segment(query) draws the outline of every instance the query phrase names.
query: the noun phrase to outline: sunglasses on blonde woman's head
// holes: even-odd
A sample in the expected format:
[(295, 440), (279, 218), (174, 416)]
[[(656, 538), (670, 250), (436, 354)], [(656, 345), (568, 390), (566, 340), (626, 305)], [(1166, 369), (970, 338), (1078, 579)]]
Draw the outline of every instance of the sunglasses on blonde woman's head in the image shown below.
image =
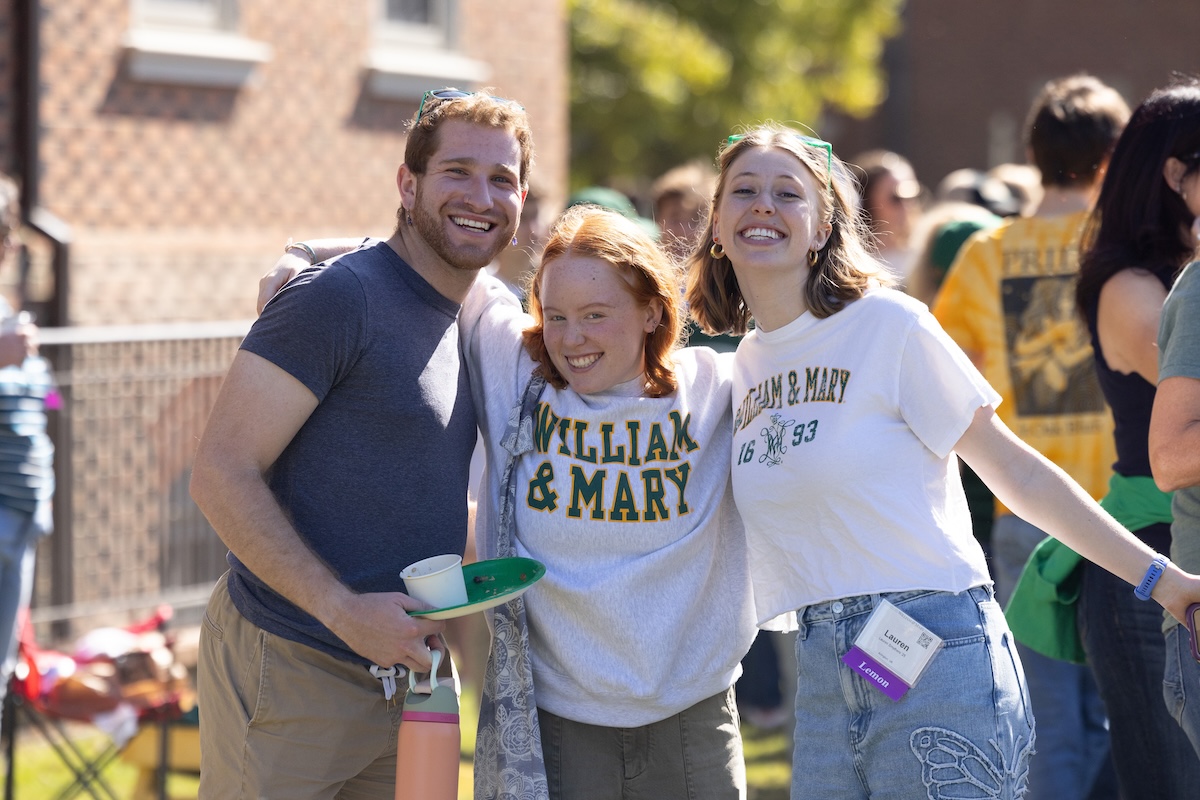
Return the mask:
[[(479, 93), (449, 88), (429, 90), (424, 93), (415, 121), (419, 122), (427, 108), (427, 103), (430, 111), (438, 102), (473, 97)], [(491, 95), (485, 95), (498, 102), (511, 103), (524, 111), (524, 107), (512, 100)], [(431, 100), (436, 101), (430, 104)]]
[[(817, 138), (795, 133), (794, 136), (802, 142), (807, 145), (814, 148), (824, 150), (827, 158), (827, 188), (831, 186), (832, 172), (832, 145), (828, 142)], [(728, 137), (726, 145), (728, 147), (746, 138), (746, 134), (733, 134)]]

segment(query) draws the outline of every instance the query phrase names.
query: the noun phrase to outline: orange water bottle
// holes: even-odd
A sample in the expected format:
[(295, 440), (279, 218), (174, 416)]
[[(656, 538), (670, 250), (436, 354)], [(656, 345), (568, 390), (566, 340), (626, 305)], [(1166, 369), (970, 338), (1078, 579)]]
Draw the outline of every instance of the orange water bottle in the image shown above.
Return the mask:
[(397, 766), (395, 800), (456, 800), (458, 793), (460, 746), (459, 702), (453, 678), (437, 681), (437, 672), (442, 655), (440, 651), (432, 650), (432, 667), (429, 680), (417, 682), (414, 672), (409, 671), (409, 689), (405, 697), (398, 739)]

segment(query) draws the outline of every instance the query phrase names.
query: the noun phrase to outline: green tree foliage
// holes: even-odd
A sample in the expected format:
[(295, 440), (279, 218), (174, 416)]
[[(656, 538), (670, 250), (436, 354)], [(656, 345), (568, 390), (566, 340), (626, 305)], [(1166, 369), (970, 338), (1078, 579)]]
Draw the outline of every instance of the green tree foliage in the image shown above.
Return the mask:
[(571, 66), (572, 186), (602, 183), (644, 183), (673, 166), (698, 157), (711, 158), (724, 137), (738, 126), (773, 120), (817, 127), (822, 109), (835, 108), (853, 115), (866, 115), (884, 98), (886, 82), (879, 63), (885, 40), (899, 30), (900, 0), (569, 0), (572, 52)]

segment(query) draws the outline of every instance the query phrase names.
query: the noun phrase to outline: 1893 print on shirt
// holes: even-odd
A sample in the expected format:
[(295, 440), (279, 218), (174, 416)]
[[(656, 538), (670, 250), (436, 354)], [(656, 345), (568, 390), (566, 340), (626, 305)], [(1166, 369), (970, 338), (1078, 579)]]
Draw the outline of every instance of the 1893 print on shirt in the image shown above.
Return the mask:
[(876, 289), (826, 319), (807, 313), (777, 331), (754, 330), (739, 346), (734, 370), (734, 492), (746, 526), (759, 621), (817, 602), (862, 594), (926, 588), (956, 592), (989, 582), (983, 554), (974, 537), (952, 450), (980, 407), (998, 403), (999, 397), (920, 303), (889, 289)]

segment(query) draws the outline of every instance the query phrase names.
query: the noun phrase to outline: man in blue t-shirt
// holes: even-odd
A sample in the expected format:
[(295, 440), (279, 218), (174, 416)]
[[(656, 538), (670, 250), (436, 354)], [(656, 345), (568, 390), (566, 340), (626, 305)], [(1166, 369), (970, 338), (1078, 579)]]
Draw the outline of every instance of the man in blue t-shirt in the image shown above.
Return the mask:
[(198, 685), (203, 706), (201, 797), (265, 796), (324, 797), (338, 791), (389, 799), (393, 796), (400, 707), (369, 667), (429, 669), (443, 624), (407, 615), (423, 605), (404, 594), (399, 572), (406, 565), (432, 555), (464, 552), (468, 466), (476, 438), (475, 414), (458, 343), (457, 310), (478, 272), (512, 239), (520, 214), (533, 152), (528, 120), (521, 106), (486, 94), (440, 90), (427, 93), (413, 122), (397, 180), (402, 203), (393, 236), (301, 273), (265, 307), (230, 368), (197, 451), (192, 481), (192, 495), (229, 549), (230, 572), (218, 582), (207, 610), (201, 641)]

